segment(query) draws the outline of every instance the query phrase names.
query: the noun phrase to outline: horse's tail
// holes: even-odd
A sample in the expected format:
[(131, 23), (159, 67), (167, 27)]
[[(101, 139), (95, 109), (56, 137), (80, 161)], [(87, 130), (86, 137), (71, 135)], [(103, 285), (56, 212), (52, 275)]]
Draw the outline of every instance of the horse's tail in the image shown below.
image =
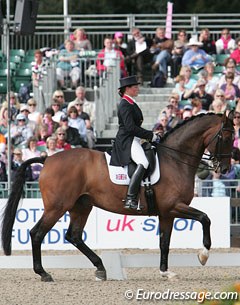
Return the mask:
[(23, 189), (26, 178), (26, 171), (27, 167), (33, 163), (40, 163), (44, 164), (46, 157), (37, 157), (28, 160), (21, 164), (21, 166), (17, 169), (16, 174), (10, 195), (9, 196), (4, 212), (3, 211), (2, 228), (1, 235), (2, 245), (5, 255), (11, 255), (11, 244), (12, 230), (14, 223), (15, 218), (18, 205), (23, 192)]

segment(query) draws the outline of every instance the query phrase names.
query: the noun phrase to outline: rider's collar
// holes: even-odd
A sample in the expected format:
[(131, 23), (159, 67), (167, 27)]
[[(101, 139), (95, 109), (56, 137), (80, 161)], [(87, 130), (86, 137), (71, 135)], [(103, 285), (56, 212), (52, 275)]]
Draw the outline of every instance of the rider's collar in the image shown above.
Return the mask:
[(135, 100), (131, 97), (128, 95), (124, 94), (122, 98), (128, 101), (130, 104), (134, 104)]

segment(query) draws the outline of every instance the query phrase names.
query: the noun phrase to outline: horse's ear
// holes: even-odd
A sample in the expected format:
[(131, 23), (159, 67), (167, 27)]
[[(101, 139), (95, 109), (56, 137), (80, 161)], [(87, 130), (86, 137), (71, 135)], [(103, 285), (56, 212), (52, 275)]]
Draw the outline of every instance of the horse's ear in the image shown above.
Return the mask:
[[(232, 122), (233, 120), (235, 115), (235, 111), (234, 110), (230, 110), (232, 111), (229, 111), (227, 116), (229, 120), (230, 119)], [(226, 116), (226, 111), (224, 112), (225, 114)]]
[(227, 114), (225, 110), (222, 117), (222, 123), (225, 124), (227, 120)]

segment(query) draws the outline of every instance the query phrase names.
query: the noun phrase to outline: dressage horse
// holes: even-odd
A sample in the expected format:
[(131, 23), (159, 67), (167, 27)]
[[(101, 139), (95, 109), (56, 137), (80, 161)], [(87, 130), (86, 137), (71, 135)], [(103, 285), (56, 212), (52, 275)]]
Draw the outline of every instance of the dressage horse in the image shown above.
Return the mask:
[[(23, 163), (19, 169), (3, 214), (2, 229), (2, 244), (5, 255), (11, 255), (11, 237), (18, 204), (22, 194), (25, 181), (25, 173), (27, 166), (35, 162), (44, 163), (40, 176), (39, 184), (44, 206), (44, 211), (42, 217), (30, 232), (32, 244), (33, 266), (35, 273), (40, 275), (42, 281), (53, 281), (52, 276), (43, 269), (41, 257), (41, 244), (45, 236), (62, 216), (68, 211), (70, 215), (70, 223), (65, 238), (84, 254), (93, 264), (97, 268), (95, 272), (97, 279), (106, 280), (106, 271), (100, 257), (93, 252), (82, 240), (83, 230), (93, 206), (115, 213), (133, 215), (149, 215), (143, 187), (141, 187), (139, 198), (143, 208), (140, 213), (135, 210), (126, 210), (123, 206), (123, 200), (126, 196), (127, 186), (111, 183), (104, 153), (83, 148), (77, 148), (68, 151), (60, 152), (45, 159), (41, 157), (28, 160)], [(211, 245), (210, 228), (210, 220), (206, 214), (194, 208), (189, 206), (194, 196), (194, 181), (197, 168), (206, 148), (210, 154), (215, 169), (225, 174), (230, 167), (230, 162), (233, 139), (233, 113), (229, 113), (228, 118), (225, 113), (221, 115), (209, 113), (193, 117), (178, 125), (163, 137), (160, 143), (156, 145), (156, 149), (161, 171), (161, 178), (153, 187), (156, 199), (155, 205), (156, 215), (159, 219), (161, 231), (160, 238), (160, 271), (163, 276), (170, 277), (171, 273), (168, 269), (168, 261), (169, 247), (173, 224), (175, 217), (197, 220), (202, 224), (203, 232), (203, 248), (198, 256), (201, 263), (206, 263)]]

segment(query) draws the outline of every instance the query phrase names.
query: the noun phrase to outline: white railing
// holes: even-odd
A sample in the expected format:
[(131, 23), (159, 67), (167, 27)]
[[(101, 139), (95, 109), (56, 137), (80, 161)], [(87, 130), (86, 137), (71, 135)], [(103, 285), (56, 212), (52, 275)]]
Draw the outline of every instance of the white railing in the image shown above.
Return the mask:
[(112, 69), (107, 72), (106, 78), (100, 80), (100, 85), (97, 93), (95, 89), (96, 105), (96, 132), (98, 137), (101, 137), (102, 132), (105, 130), (106, 124), (113, 115), (117, 110), (119, 98), (117, 91), (117, 87), (118, 81), (120, 77), (120, 67), (119, 62), (116, 66), (112, 67)]
[[(106, 122), (107, 124), (115, 112), (116, 114), (119, 97), (117, 92), (120, 75), (120, 59), (116, 58), (116, 62), (115, 66), (111, 67), (101, 75), (98, 74), (96, 70), (96, 64), (97, 56), (93, 57), (79, 58), (81, 70), (82, 71), (81, 76), (80, 83), (86, 87), (84, 88), (90, 88), (94, 90), (94, 99), (96, 107), (96, 115), (95, 130), (97, 137), (101, 137), (102, 132), (105, 130)], [(51, 105), (53, 92), (57, 88), (56, 69), (57, 57), (54, 57), (47, 68), (46, 74), (43, 74), (38, 87), (33, 86), (33, 93), (34, 97), (37, 101), (38, 111), (42, 112)], [(66, 77), (65, 82), (67, 88), (69, 84), (69, 79)], [(90, 68), (93, 67), (92, 74)]]

